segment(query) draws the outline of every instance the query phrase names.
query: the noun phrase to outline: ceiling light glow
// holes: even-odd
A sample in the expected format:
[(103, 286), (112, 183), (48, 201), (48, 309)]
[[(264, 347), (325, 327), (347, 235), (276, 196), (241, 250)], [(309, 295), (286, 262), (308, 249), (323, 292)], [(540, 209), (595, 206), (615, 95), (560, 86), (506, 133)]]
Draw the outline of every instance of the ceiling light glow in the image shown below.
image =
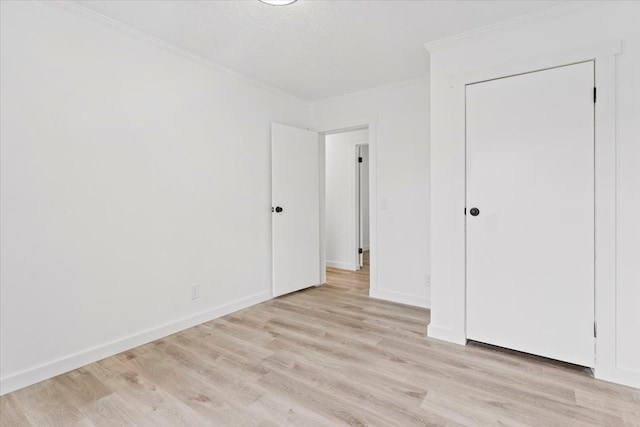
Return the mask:
[(284, 6), (289, 5), (297, 1), (298, 0), (259, 0), (263, 3), (274, 6)]

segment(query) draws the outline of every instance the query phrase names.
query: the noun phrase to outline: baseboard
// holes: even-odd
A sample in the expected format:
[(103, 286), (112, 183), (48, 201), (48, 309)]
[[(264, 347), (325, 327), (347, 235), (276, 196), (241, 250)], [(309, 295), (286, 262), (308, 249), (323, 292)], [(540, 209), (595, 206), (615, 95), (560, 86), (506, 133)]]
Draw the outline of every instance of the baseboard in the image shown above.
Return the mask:
[(329, 267), (339, 269), (354, 271), (357, 271), (353, 264), (349, 263), (340, 262), (327, 260), (326, 262), (326, 266)]
[(441, 327), (430, 323), (427, 328), (427, 333), (428, 337), (444, 341), (462, 345), (466, 345), (466, 336), (455, 333), (450, 329)]
[(192, 315), (104, 344), (68, 356), (0, 379), (0, 395), (3, 395), (103, 359), (178, 332), (271, 299), (272, 295), (270, 291), (265, 291), (215, 308)]
[(430, 308), (430, 302), (429, 298), (415, 296), (403, 294), (382, 290), (378, 290), (370, 289), (369, 296), (373, 298), (409, 305), (425, 308)]
[(627, 386), (640, 389), (640, 372), (627, 370), (615, 367), (613, 368), (605, 368), (598, 366), (594, 370), (594, 377), (598, 379)]

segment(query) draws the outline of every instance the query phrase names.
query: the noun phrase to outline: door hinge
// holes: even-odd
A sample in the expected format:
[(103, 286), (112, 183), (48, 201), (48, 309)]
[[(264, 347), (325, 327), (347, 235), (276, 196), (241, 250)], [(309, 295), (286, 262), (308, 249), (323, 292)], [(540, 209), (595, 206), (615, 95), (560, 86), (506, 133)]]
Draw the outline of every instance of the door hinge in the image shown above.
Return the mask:
[(598, 323), (594, 322), (594, 337), (597, 337), (597, 324)]
[(593, 89), (593, 102), (596, 103), (597, 95), (597, 91), (595, 86)]
[(358, 157), (358, 163), (362, 163), (363, 162), (363, 158), (362, 157)]
[(468, 214), (467, 213), (467, 210), (465, 206), (464, 211), (464, 215)]
[(359, 254), (362, 254), (363, 252), (363, 248), (359, 248), (358, 251)]

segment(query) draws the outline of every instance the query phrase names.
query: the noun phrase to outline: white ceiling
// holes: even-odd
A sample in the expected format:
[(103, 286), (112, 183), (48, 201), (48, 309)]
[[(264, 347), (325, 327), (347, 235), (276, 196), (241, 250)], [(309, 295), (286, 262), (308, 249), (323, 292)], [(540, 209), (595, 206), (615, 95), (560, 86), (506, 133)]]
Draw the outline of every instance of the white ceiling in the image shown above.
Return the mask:
[(336, 1), (300, 0), (292, 5), (283, 7), (268, 6), (256, 0), (212, 1), (175, 1), (159, 0), (124, 1), (78, 0), (79, 4), (254, 79), (275, 87), (308, 101), (312, 101), (410, 79), (428, 74), (428, 56), (422, 44), (557, 5), (559, 1)]

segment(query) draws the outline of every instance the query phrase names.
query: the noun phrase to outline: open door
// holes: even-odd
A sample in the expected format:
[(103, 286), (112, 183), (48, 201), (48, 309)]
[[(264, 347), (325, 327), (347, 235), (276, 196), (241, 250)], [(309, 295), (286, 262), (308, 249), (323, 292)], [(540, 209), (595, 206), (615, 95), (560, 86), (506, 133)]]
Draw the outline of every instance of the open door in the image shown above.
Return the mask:
[(319, 152), (318, 133), (284, 125), (273, 123), (271, 131), (272, 151), (272, 234), (273, 256), (273, 293), (275, 297), (306, 288), (320, 283), (320, 253), (319, 180)]

